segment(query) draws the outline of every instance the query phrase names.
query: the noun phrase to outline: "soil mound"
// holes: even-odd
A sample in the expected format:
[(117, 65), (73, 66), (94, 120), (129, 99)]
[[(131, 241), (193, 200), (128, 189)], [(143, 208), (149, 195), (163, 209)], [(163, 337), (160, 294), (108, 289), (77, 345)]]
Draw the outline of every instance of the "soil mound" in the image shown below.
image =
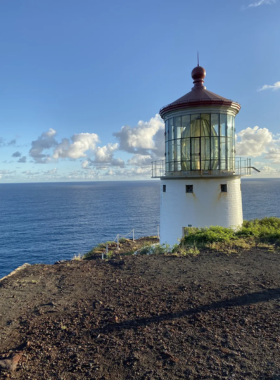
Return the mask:
[(280, 323), (280, 278), (279, 274), (280, 254), (257, 249), (238, 254), (229, 255), (205, 251), (194, 257), (183, 257), (159, 255), (145, 256), (126, 256), (109, 260), (73, 261), (59, 263), (55, 265), (34, 265), (26, 267), (0, 282), (0, 379), (135, 379), (151, 380), (162, 379), (280, 379)]

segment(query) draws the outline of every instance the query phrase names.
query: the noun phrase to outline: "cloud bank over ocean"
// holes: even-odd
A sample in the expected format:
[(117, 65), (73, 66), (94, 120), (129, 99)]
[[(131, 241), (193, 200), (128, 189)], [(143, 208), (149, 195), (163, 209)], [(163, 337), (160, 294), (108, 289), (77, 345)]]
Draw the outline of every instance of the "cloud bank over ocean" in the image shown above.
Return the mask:
[[(125, 125), (112, 134), (112, 141), (103, 146), (98, 134), (87, 132), (74, 134), (70, 137), (58, 138), (58, 132), (52, 128), (43, 132), (25, 148), (15, 151), (11, 156), (10, 164), (17, 162), (24, 165), (12, 170), (0, 170), (1, 181), (51, 181), (88, 180), (150, 179), (151, 175), (151, 161), (164, 159), (164, 123), (160, 116), (157, 114), (148, 121), (139, 121), (136, 126)], [(236, 134), (236, 156), (249, 156), (253, 158), (253, 163), (261, 169), (264, 176), (280, 176), (280, 136), (274, 134), (267, 128), (255, 127), (247, 127)], [(64, 162), (72, 162), (73, 170), (64, 170)], [(24, 169), (28, 165), (33, 168)], [(13, 143), (10, 149), (14, 149)]]

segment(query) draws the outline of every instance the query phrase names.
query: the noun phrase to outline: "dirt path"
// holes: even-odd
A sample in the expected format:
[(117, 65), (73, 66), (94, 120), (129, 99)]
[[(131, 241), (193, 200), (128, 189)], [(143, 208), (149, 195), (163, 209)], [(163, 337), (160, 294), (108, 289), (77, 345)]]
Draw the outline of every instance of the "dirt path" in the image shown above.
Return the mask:
[(72, 261), (54, 265), (37, 265), (29, 266), (0, 282), (0, 360), (0, 379), (10, 378), (15, 379), (154, 379), (262, 379), (273, 380), (280, 379), (280, 254), (255, 249), (238, 256), (204, 252), (195, 257), (155, 256), (128, 256), (121, 260)]

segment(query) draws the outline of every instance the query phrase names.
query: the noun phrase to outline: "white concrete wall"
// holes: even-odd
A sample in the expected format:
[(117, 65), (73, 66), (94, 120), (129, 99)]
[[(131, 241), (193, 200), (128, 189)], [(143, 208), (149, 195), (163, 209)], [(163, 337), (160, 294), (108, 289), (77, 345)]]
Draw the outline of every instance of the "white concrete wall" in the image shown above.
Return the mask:
[[(182, 228), (191, 225), (194, 227), (207, 227), (217, 225), (227, 227), (239, 227), (243, 223), (242, 200), (240, 182), (240, 177), (236, 176), (232, 177), (183, 179), (161, 179), (160, 230), (160, 242), (174, 245), (182, 236)], [(193, 185), (193, 193), (186, 193), (186, 185)], [(227, 192), (222, 194), (221, 190), (221, 184), (227, 184)], [(166, 185), (166, 192), (163, 194), (163, 185)]]

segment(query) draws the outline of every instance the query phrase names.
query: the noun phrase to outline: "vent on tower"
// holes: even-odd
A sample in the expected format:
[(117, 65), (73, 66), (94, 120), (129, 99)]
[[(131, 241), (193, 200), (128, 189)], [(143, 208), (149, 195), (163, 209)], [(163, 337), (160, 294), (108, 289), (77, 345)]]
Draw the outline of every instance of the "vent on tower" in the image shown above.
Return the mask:
[(227, 184), (221, 184), (221, 192), (227, 192)]

